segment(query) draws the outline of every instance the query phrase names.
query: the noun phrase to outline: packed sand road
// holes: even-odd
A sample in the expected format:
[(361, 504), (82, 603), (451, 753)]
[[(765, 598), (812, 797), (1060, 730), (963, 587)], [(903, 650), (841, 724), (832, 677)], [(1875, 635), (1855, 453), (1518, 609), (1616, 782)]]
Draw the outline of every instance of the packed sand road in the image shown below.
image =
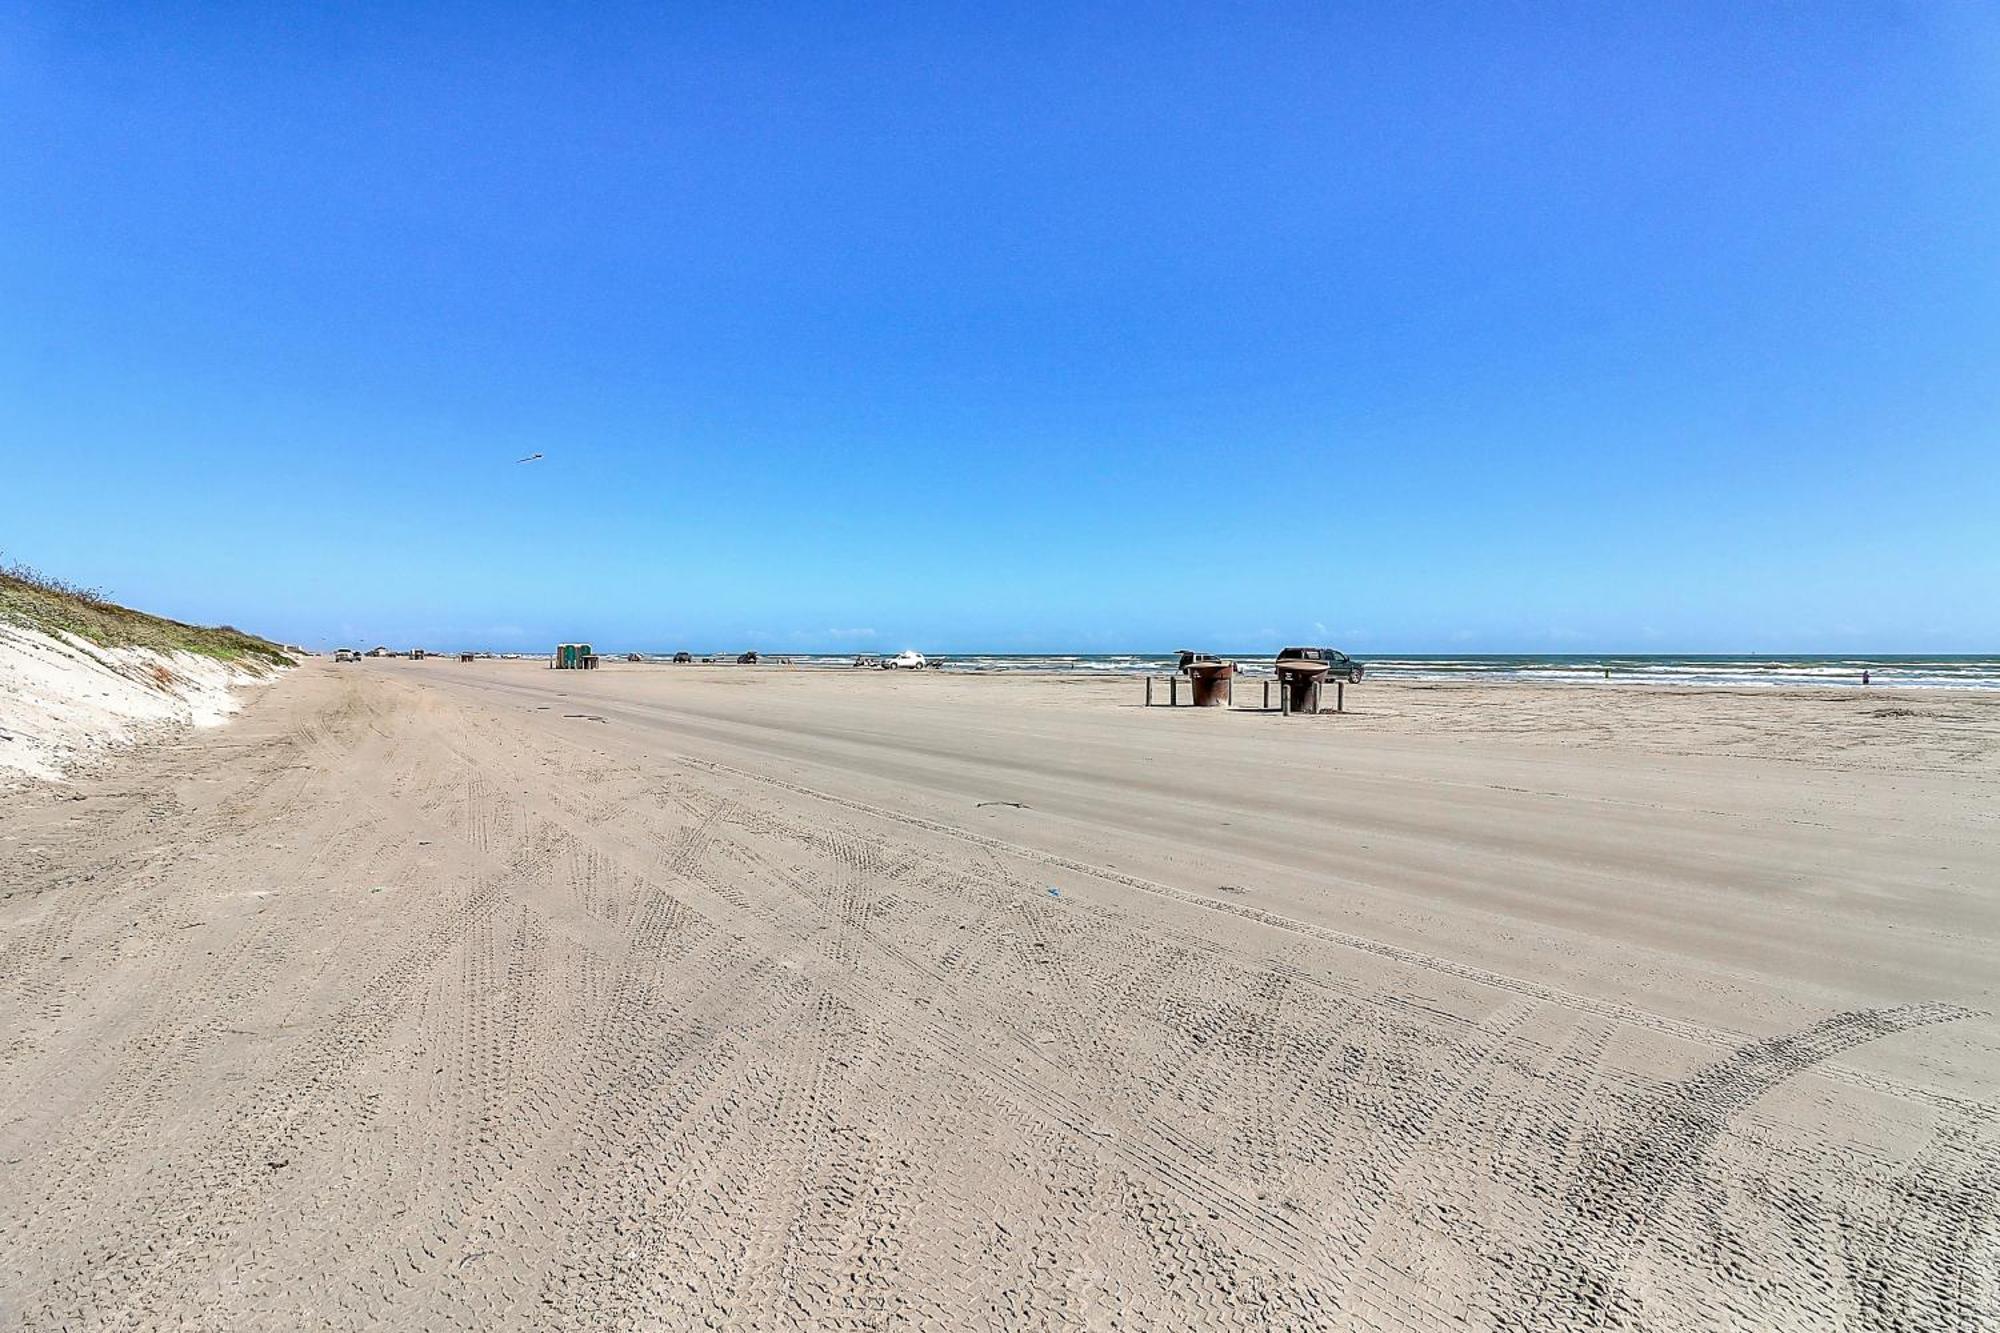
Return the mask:
[(650, 667), (556, 674), (526, 664), (312, 665), (257, 697), (237, 722), (60, 791), (0, 795), (0, 1328), (60, 1328), (1988, 1328), (2000, 1320), (2000, 1156), (1993, 1007), (2000, 852), (1991, 714), (1969, 704), (1913, 704), (1891, 731), (1808, 699), (1652, 705), (1380, 692), (1352, 718), (1294, 719), (1137, 709), (1130, 685)]

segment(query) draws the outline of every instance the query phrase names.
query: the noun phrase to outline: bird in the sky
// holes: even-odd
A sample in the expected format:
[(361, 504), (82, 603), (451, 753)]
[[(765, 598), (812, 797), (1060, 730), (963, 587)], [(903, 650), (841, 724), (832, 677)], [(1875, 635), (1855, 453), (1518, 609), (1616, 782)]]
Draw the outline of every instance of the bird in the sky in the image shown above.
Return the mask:
[(517, 460), (517, 464), (522, 464), (540, 460), (545, 456), (541, 452), (536, 452), (524, 458)]

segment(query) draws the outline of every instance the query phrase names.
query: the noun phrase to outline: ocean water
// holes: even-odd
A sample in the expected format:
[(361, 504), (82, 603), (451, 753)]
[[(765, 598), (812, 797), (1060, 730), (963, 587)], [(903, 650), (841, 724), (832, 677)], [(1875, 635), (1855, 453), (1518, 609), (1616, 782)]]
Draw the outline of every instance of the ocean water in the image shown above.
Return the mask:
[[(2000, 656), (1925, 656), (1527, 655), (1357, 655), (1370, 678), (1416, 681), (1510, 680), (1604, 684), (1607, 667), (1614, 682), (1715, 687), (1856, 687), (1867, 670), (1874, 685), (1887, 688), (2000, 689)], [(1173, 671), (1175, 654), (945, 654), (932, 656), (932, 664), (951, 672), (1063, 672), (1132, 676)], [(789, 655), (795, 666), (852, 669), (853, 655)], [(1234, 654), (1245, 676), (1269, 675), (1269, 657), (1262, 654)]]

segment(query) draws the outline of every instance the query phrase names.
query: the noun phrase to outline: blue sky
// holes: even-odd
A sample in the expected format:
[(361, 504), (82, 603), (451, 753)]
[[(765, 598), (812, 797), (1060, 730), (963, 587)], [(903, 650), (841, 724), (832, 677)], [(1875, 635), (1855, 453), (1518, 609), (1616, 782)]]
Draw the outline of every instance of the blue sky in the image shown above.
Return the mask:
[(617, 647), (1124, 650), (1326, 639), (1356, 651), (1996, 651), (2000, 640), (2000, 17), (1980, 5), (1787, 5), (793, 6), (13, 6), (0, 17), (0, 549), (149, 609), (298, 639), (531, 648), (576, 635)]

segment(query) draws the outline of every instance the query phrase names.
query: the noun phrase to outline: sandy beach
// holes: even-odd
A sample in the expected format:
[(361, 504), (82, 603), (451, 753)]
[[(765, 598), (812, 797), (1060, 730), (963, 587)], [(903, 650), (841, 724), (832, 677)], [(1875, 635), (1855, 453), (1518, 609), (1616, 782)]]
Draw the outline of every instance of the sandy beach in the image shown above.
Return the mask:
[(252, 697), (230, 725), (129, 754), (75, 784), (0, 796), (0, 1327), (270, 1329), (1972, 1329), (2000, 1323), (2000, 1023), (2000, 694), (1939, 691), (1744, 691), (1363, 683), (1337, 718), (1143, 708), (1137, 680), (631, 665), (558, 674), (538, 662), (315, 661)]

